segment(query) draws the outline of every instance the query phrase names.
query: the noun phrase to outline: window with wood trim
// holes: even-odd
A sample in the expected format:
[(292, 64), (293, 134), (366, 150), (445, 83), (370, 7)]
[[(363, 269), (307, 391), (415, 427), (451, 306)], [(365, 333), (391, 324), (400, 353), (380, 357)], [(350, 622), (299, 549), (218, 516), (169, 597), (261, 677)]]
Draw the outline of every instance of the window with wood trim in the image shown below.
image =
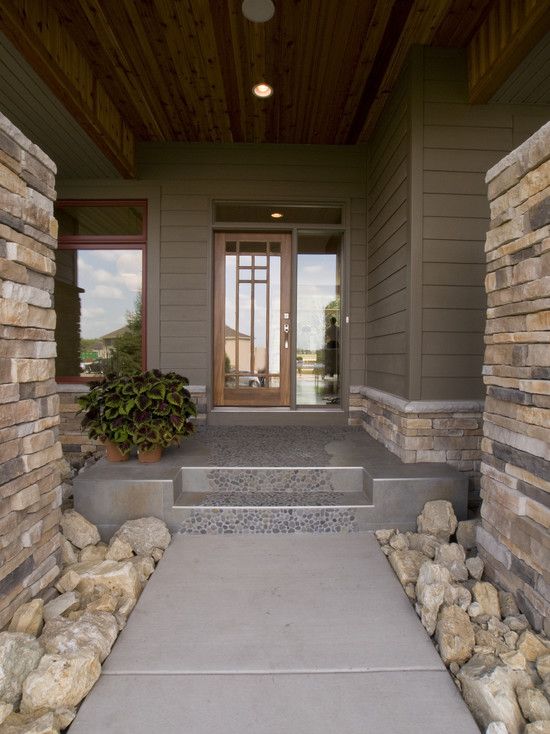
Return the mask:
[(146, 201), (114, 200), (66, 200), (58, 202), (56, 211), (59, 227), (59, 242), (56, 254), (56, 269), (54, 299), (57, 320), (55, 336), (57, 344), (56, 379), (60, 382), (84, 382), (93, 380), (111, 371), (131, 373), (145, 368), (145, 293), (147, 210)]

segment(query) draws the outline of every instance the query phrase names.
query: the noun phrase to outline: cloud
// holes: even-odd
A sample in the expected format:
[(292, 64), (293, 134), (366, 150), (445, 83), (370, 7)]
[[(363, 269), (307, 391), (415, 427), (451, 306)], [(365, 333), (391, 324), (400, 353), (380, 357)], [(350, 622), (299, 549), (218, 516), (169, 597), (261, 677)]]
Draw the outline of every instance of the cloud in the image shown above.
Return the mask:
[(83, 307), (81, 313), (84, 318), (95, 318), (101, 316), (105, 314), (105, 309), (101, 307)]
[(94, 250), (94, 255), (99, 259), (110, 262), (114, 262), (120, 254), (114, 250)]
[(90, 295), (93, 297), (122, 300), (124, 298), (123, 293), (121, 289), (113, 286), (102, 285), (98, 285), (93, 288)]

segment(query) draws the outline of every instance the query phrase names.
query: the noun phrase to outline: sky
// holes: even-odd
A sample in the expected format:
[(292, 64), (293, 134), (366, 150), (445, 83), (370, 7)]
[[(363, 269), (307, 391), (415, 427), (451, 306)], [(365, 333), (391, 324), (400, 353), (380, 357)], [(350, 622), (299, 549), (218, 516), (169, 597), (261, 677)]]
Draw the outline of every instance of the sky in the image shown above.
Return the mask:
[(97, 338), (126, 325), (126, 312), (134, 310), (136, 298), (142, 284), (141, 251), (131, 250), (79, 250), (78, 255), (78, 286), (86, 291), (81, 294), (81, 338)]

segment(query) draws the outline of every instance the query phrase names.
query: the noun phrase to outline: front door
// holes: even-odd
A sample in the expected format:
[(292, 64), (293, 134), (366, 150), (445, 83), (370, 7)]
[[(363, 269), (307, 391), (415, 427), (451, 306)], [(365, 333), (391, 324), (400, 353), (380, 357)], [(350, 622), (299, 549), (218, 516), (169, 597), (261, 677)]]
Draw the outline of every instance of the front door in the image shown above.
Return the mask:
[(290, 371), (291, 235), (287, 233), (219, 233), (215, 237), (214, 322), (214, 404), (220, 406), (290, 406)]

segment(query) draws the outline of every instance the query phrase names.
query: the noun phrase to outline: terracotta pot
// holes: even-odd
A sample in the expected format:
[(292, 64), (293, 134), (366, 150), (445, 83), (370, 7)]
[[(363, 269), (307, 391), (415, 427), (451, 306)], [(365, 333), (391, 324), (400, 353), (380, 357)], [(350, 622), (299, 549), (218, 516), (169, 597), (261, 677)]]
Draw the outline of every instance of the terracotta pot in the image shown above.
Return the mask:
[(143, 450), (138, 450), (138, 459), (140, 463), (154, 463), (160, 461), (163, 451), (161, 446), (156, 446), (149, 451)]
[(110, 441), (106, 441), (104, 444), (106, 448), (106, 459), (111, 462), (121, 462), (129, 460), (129, 454), (124, 454), (120, 449), (118, 445)]

